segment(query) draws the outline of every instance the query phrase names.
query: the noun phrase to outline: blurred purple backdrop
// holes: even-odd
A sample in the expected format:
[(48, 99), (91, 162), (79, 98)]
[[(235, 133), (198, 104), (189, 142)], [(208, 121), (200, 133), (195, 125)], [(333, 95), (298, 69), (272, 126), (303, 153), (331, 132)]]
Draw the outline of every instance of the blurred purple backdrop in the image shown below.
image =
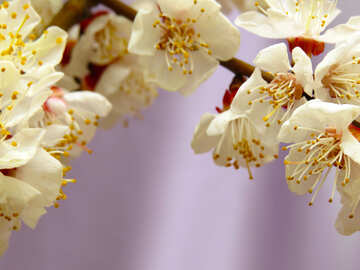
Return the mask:
[[(231, 74), (220, 67), (216, 74), (199, 89), (192, 97), (186, 98), (174, 93), (162, 92), (153, 107), (146, 112), (144, 121), (132, 120), (128, 129), (120, 125), (110, 131), (99, 131), (92, 144), (95, 154), (91, 156), (85, 155), (73, 163), (72, 175), (78, 179), (78, 183), (67, 188), (68, 200), (61, 204), (60, 209), (50, 209), (48, 214), (43, 217), (35, 231), (25, 228), (13, 235), (9, 249), (0, 262), (0, 270), (61, 270), (65, 269), (88, 270), (201, 270), (236, 270), (240, 269), (259, 270), (265, 269), (292, 270), (312, 269), (345, 270), (355, 269), (360, 260), (357, 250), (360, 246), (359, 233), (349, 237), (338, 236), (333, 226), (339, 206), (338, 200), (332, 205), (327, 204), (328, 194), (324, 189), (312, 209), (307, 206), (307, 198), (298, 197), (288, 191), (281, 161), (255, 171), (256, 181), (249, 181), (245, 170), (235, 171), (214, 166), (210, 155), (194, 155), (190, 147), (193, 131), (203, 112), (214, 112), (214, 107), (221, 104), (221, 98), (225, 87), (231, 81)], [(251, 62), (257, 51), (271, 43), (242, 31), (242, 42), (238, 57)], [(338, 4), (344, 11), (336, 22), (345, 22), (349, 16), (359, 13), (360, 4), (350, 0), (343, 0)]]

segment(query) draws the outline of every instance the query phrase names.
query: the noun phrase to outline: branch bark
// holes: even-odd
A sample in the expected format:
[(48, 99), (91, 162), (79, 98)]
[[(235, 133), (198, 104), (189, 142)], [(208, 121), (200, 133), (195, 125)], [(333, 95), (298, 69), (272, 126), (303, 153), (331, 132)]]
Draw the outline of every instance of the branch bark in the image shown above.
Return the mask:
[(59, 12), (53, 19), (49, 25), (54, 25), (59, 27), (67, 31), (70, 27), (79, 22), (85, 17), (87, 13), (98, 1), (90, 0), (68, 0), (63, 7)]

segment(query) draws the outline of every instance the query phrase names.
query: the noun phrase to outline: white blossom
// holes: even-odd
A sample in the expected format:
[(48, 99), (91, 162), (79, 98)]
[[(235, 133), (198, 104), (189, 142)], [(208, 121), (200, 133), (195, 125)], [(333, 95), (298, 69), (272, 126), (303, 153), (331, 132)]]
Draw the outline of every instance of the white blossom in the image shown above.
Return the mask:
[(46, 147), (47, 151), (57, 157), (76, 157), (84, 150), (90, 153), (93, 152), (86, 146), (95, 134), (100, 118), (108, 115), (111, 109), (111, 105), (107, 99), (100, 94), (89, 91), (83, 91), (69, 92), (64, 89), (56, 87), (52, 87), (53, 94), (45, 101), (43, 108), (32, 120), (31, 125), (42, 127), (47, 131), (42, 146)]
[(272, 1), (267, 0), (268, 9), (262, 12), (252, 11), (241, 14), (236, 20), (237, 25), (260, 36), (268, 38), (293, 38), (302, 36), (312, 39), (321, 40), (320, 34), (335, 18), (340, 12), (340, 10), (336, 8), (336, 1), (330, 0), (310, 0), (306, 1), (300, 0), (282, 0)]
[(277, 39), (288, 39), (291, 49), (299, 46), (303, 48), (307, 54), (317, 55), (323, 52), (324, 48), (324, 42), (329, 43), (336, 43), (346, 35), (338, 35), (339, 30), (326, 32), (324, 35), (321, 34), (326, 28), (338, 15), (340, 11), (336, 6), (338, 1), (334, 0), (266, 0), (267, 8), (261, 8), (256, 11), (249, 11), (239, 15), (235, 22), (238, 26), (243, 28), (262, 37)]
[(128, 49), (131, 53), (142, 55), (146, 61), (146, 72), (147, 78), (166, 90), (175, 91), (179, 90), (184, 94), (190, 94), (215, 71), (221, 60), (227, 60), (234, 56), (239, 46), (240, 36), (238, 31), (220, 11), (221, 6), (213, 0), (175, 0), (159, 0), (154, 3), (139, 9), (135, 19)]
[(360, 44), (359, 46), (360, 36), (357, 35), (346, 42), (341, 43), (336, 46), (336, 48), (329, 52), (318, 65), (315, 71), (315, 76), (316, 86), (314, 89), (315, 93), (315, 97), (324, 101), (333, 102), (341, 104), (360, 104), (360, 57)]
[(308, 205), (312, 205), (319, 191), (326, 180), (330, 171), (335, 167), (337, 173), (333, 185), (332, 193), (330, 197), (329, 202), (333, 201), (334, 196), (337, 185), (345, 186), (353, 181), (357, 181), (358, 170), (359, 166), (352, 166), (353, 162), (360, 163), (360, 144), (353, 132), (352, 125), (352, 121), (360, 115), (360, 107), (352, 105), (340, 105), (332, 103), (323, 102), (319, 100), (312, 100), (296, 109), (288, 121), (284, 123), (280, 131), (279, 140), (283, 142), (292, 144), (284, 148), (284, 150), (290, 149), (289, 155), (285, 158), (286, 174), (289, 189), (299, 195), (303, 195), (307, 193), (314, 193), (311, 201)]
[[(295, 109), (306, 102), (306, 99), (303, 97), (304, 93), (311, 93), (313, 86), (312, 64), (310, 58), (299, 48), (294, 49), (292, 55), (295, 64), (291, 68), (287, 51), (287, 46), (283, 43), (279, 43), (271, 46), (260, 51), (254, 61), (257, 68), (250, 78), (245, 90), (241, 92), (239, 100), (244, 108), (251, 109), (256, 112), (250, 115), (251, 120), (256, 123), (261, 121), (266, 122), (266, 127), (275, 126), (278, 131), (282, 123), (284, 123)], [(262, 76), (259, 68), (270, 71), (274, 74), (274, 79), (270, 82), (265, 81)]]
[(203, 115), (198, 126), (196, 127), (192, 143), (192, 147), (195, 153), (204, 153), (213, 150), (213, 159), (217, 165), (229, 167), (233, 166), (236, 169), (243, 167), (247, 168), (250, 179), (254, 179), (250, 167), (259, 167), (269, 162), (278, 157), (278, 143), (276, 139), (277, 131), (274, 127), (265, 128), (265, 122), (253, 122), (251, 115), (258, 113), (252, 108), (244, 107), (242, 92), (246, 92), (249, 86), (254, 83), (252, 77), (241, 86), (233, 100), (229, 109), (217, 115), (213, 115), (208, 113)]

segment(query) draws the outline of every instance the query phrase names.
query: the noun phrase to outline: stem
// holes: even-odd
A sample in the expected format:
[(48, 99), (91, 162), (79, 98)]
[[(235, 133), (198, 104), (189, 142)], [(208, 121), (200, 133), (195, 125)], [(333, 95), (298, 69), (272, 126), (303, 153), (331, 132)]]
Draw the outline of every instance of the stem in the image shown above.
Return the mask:
[(53, 19), (49, 25), (54, 25), (66, 30), (67, 30), (72, 26), (82, 20), (87, 13), (94, 5), (96, 1), (92, 0), (70, 0), (66, 2), (66, 3), (56, 16)]
[(117, 13), (122, 15), (132, 21), (134, 21), (135, 17), (136, 17), (137, 11), (131, 7), (122, 2), (118, 0), (100, 0), (97, 2), (100, 2), (113, 10)]
[[(250, 77), (253, 72), (254, 72), (255, 68), (254, 66), (250, 65), (250, 64), (236, 58), (232, 58), (231, 60), (225, 61), (220, 62), (221, 65), (227, 69), (231, 71), (237, 75), (244, 75), (248, 77)], [(263, 71), (262, 72), (262, 76), (267, 82), (271, 82), (274, 78), (274, 76), (270, 73)]]

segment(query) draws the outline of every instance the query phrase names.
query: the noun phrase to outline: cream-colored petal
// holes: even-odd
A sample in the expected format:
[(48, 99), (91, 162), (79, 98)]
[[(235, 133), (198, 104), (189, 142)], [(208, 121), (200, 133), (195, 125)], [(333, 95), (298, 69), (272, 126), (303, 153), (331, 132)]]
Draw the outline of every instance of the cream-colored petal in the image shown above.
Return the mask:
[(192, 60), (194, 64), (194, 69), (191, 75), (185, 75), (186, 83), (178, 91), (185, 96), (192, 94), (200, 85), (202, 83), (208, 79), (216, 70), (219, 65), (218, 61), (204, 53), (200, 51), (192, 53)]
[(9, 241), (11, 234), (11, 229), (6, 222), (0, 222), (0, 256), (4, 255), (5, 251), (8, 249)]
[(1, 198), (0, 203), (6, 205), (9, 211), (13, 213), (18, 213), (22, 217), (23, 212), (27, 209), (31, 209), (32, 205), (37, 203), (37, 200), (41, 198), (41, 193), (35, 188), (29, 184), (22, 181), (16, 178), (11, 177), (0, 174), (0, 196)]
[(295, 73), (296, 78), (297, 82), (301, 84), (303, 86), (304, 90), (309, 96), (313, 96), (313, 90), (315, 87), (313, 76), (312, 62), (310, 58), (301, 48), (297, 47), (292, 51), (292, 56), (295, 63), (295, 64), (292, 68), (292, 69)]
[(347, 40), (360, 32), (360, 16), (352, 16), (354, 17), (350, 17), (348, 21), (344, 24), (340, 24), (326, 31), (319, 39), (320, 40), (327, 43), (338, 43)]
[(16, 178), (30, 185), (36, 189), (41, 193), (42, 202), (42, 208), (51, 206), (58, 196), (62, 181), (63, 167), (59, 161), (54, 158), (48, 153), (44, 149), (39, 149), (35, 156), (25, 165), (21, 167), (16, 170)]
[[(179, 1), (167, 0), (156, 0), (160, 8), (164, 14), (169, 15), (178, 19), (182, 19), (184, 20), (188, 18), (193, 19), (198, 19), (202, 13), (207, 13), (212, 14), (220, 11), (221, 7), (216, 1), (212, 0), (196, 0), (196, 4), (194, 0), (183, 0)], [(203, 8), (204, 12), (201, 11)]]
[(217, 115), (216, 116), (212, 121), (209, 126), (207, 130), (207, 135), (210, 136), (217, 136), (223, 134), (224, 134), (225, 131), (230, 121), (234, 120), (237, 118), (241, 117), (241, 115), (237, 114), (236, 114), (230, 110), (228, 110), (224, 112)]
[(284, 14), (276, 10), (268, 9), (267, 12), (268, 16), (256, 11), (250, 11), (243, 13), (236, 18), (235, 23), (236, 25), (262, 37), (278, 39), (285, 38), (300, 36), (304, 33), (304, 31), (301, 26), (296, 24), (293, 20)]
[(360, 230), (360, 207), (357, 207), (353, 218), (349, 218), (350, 214), (352, 214), (352, 206), (348, 204), (344, 204), (346, 205), (343, 205), (338, 215), (335, 225), (336, 230), (341, 234), (347, 236), (349, 236)]
[(97, 92), (106, 96), (112, 95), (113, 94), (118, 91), (121, 85), (126, 78), (130, 73), (132, 68), (128, 66), (124, 63), (120, 61), (114, 63), (107, 67), (96, 86), (96, 92)]
[(200, 122), (195, 129), (193, 137), (191, 144), (191, 146), (195, 153), (198, 154), (208, 152), (215, 147), (219, 139), (219, 136), (211, 136), (207, 135), (207, 130), (211, 122), (215, 117), (215, 115), (208, 113), (206, 113), (201, 117)]
[(252, 109), (250, 105), (249, 107), (249, 102), (254, 100), (261, 96), (259, 92), (261, 87), (267, 86), (268, 83), (262, 78), (261, 72), (262, 71), (258, 68), (257, 67), (250, 77), (239, 89), (233, 100), (232, 104), (231, 105), (231, 110), (237, 113), (241, 114), (247, 112)]
[(349, 130), (350, 129), (344, 129), (343, 132), (342, 136), (342, 140), (341, 147), (345, 155), (349, 156), (350, 158), (359, 164), (360, 164), (360, 143), (352, 134)]
[(103, 96), (97, 93), (92, 92), (88, 91), (78, 91), (76, 92), (71, 92), (64, 95), (64, 99), (70, 108), (78, 109), (92, 113), (100, 116), (101, 117), (105, 117), (110, 111), (112, 106), (110, 102)]
[(289, 61), (288, 51), (287, 47), (285, 43), (280, 43), (268, 47), (260, 51), (256, 57), (254, 61), (254, 64), (258, 67), (264, 70), (274, 73), (283, 72), (287, 72), (289, 71), (291, 67)]
[(8, 29), (11, 31), (17, 31), (23, 37), (27, 37), (38, 24), (40, 23), (41, 19), (40, 17), (32, 7), (29, 0), (18, 0), (16, 1), (12, 1), (8, 2), (9, 6), (6, 10), (8, 14), (7, 21), (1, 22), (1, 24), (6, 24)]
[(137, 15), (134, 21), (128, 47), (129, 52), (136, 54), (150, 56), (155, 54), (156, 50), (155, 46), (159, 41), (161, 37), (162, 33), (158, 28), (154, 28), (153, 25), (156, 20), (158, 20), (158, 16), (159, 12), (155, 4), (151, 8), (143, 9), (138, 10)]
[(173, 70), (170, 71), (166, 62), (164, 52), (158, 50), (153, 57), (144, 57), (144, 63), (146, 66), (145, 72), (145, 76), (147, 81), (152, 82), (156, 84), (160, 87), (168, 91), (176, 91), (183, 87), (186, 83), (190, 76), (191, 75), (184, 75), (182, 69), (177, 65), (173, 65)]
[[(26, 47), (24, 48), (23, 53), (26, 55), (33, 55), (35, 63), (43, 63), (39, 65), (47, 65), (54, 66), (60, 63), (61, 59), (62, 59), (64, 50), (66, 45), (67, 35), (65, 31), (58, 27), (53, 26), (48, 28), (44, 34), (37, 40), (31, 43), (28, 43)], [(36, 68), (36, 65), (30, 65), (31, 68)]]
[(236, 27), (232, 25), (231, 21), (225, 16), (219, 12), (212, 13), (205, 11), (199, 18), (195, 26), (195, 31), (201, 35), (200, 39), (207, 43), (212, 54), (214, 58), (224, 61), (234, 57), (238, 50), (240, 45), (240, 32)]
[(69, 133), (70, 130), (68, 126), (66, 125), (53, 124), (49, 126), (48, 126), (45, 128), (46, 132), (43, 139), (42, 140), (41, 144), (44, 146), (50, 147), (54, 146), (60, 142), (62, 140), (63, 140), (65, 134)]
[(323, 102), (319, 100), (312, 100), (296, 109), (288, 121), (285, 122), (280, 131), (279, 138), (281, 142), (289, 143), (299, 141), (306, 140), (312, 132), (324, 132), (327, 127), (335, 127), (339, 132), (346, 129), (349, 125), (360, 113), (360, 107), (352, 105), (340, 105), (331, 103)]
[[(41, 140), (45, 133), (42, 129), (33, 128), (31, 129), (24, 129), (16, 133), (15, 136), (10, 139), (5, 141), (0, 144), (0, 169), (7, 169), (16, 168), (25, 165), (36, 153), (40, 144)], [(16, 142), (17, 146), (11, 145), (12, 142)]]

